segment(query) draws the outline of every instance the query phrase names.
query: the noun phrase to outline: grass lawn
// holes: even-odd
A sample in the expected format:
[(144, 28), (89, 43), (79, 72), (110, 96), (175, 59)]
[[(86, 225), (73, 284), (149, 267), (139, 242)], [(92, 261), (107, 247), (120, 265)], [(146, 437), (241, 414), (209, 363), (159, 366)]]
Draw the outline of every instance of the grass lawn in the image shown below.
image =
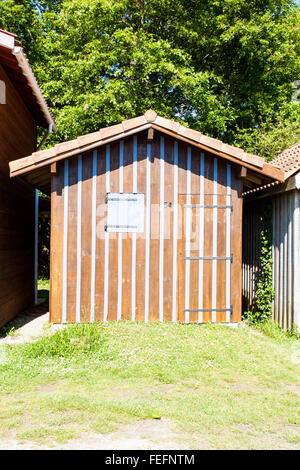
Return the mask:
[(275, 339), (241, 323), (237, 328), (209, 324), (205, 326), (124, 322), (88, 325), (73, 325), (28, 345), (0, 345), (0, 440), (10, 436), (22, 442), (31, 441), (49, 444), (79, 437), (83, 433), (109, 433), (125, 425), (153, 421), (153, 443), (160, 440), (159, 425), (167, 422), (173, 431), (178, 448), (274, 448), (300, 448), (299, 420), (300, 400), (299, 372), (300, 368), (299, 341), (279, 334)]

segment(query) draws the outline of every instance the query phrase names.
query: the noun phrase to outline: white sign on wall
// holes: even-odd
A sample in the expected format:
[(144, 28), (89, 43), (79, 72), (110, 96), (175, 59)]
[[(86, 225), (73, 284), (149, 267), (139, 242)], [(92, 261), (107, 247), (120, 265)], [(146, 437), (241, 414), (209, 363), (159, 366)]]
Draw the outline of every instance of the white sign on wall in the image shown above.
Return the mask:
[(144, 194), (122, 193), (108, 193), (106, 198), (107, 204), (107, 223), (106, 228), (107, 232), (138, 233), (142, 233), (144, 230)]

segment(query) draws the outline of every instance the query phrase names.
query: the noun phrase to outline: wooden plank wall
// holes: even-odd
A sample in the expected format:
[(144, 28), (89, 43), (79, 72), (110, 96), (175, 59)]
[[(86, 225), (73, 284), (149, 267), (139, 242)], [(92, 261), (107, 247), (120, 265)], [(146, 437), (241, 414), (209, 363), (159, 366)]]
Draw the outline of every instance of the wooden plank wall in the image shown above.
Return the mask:
[(243, 311), (256, 309), (256, 294), (257, 284), (261, 275), (261, 233), (263, 226), (261, 219), (267, 206), (272, 205), (273, 211), (272, 229), (273, 245), (273, 286), (274, 290), (273, 309), (273, 319), (283, 330), (291, 330), (294, 324), (299, 328), (300, 324), (299, 317), (299, 282), (297, 278), (299, 262), (299, 215), (300, 201), (299, 192), (296, 188), (276, 195), (268, 195), (264, 198), (256, 200), (249, 200), (244, 202), (243, 234), (243, 263), (242, 267), (243, 277)]
[[(200, 180), (200, 151), (156, 131), (152, 143), (147, 142), (147, 133), (144, 132), (106, 146), (100, 146), (96, 152), (72, 158), (57, 165), (57, 173), (52, 175), (51, 291), (51, 321), (108, 321), (120, 319), (168, 321), (186, 321), (177, 315), (183, 306), (185, 267), (177, 260), (184, 241), (180, 238), (184, 222), (178, 202), (189, 192), (199, 204)], [(104, 230), (106, 219), (105, 196), (107, 192), (145, 193), (145, 209), (144, 234), (108, 233)], [(237, 176), (237, 167), (231, 163), (230, 183), (231, 187), (230, 197), (233, 210), (231, 217), (231, 251), (234, 260), (230, 270), (231, 282), (230, 301), (233, 306), (233, 315), (230, 320), (235, 322), (241, 319), (241, 232), (242, 214), (241, 181)], [(206, 204), (212, 204), (214, 189), (219, 193), (218, 204), (226, 204), (227, 178), (227, 161), (205, 153), (203, 180)], [(217, 265), (217, 308), (222, 308), (226, 302), (224, 287), (226, 272), (225, 264), (222, 260)], [(212, 256), (212, 210), (208, 209), (205, 214), (204, 256)], [(224, 227), (226, 220), (225, 211), (218, 210), (217, 230), (219, 244), (217, 256), (225, 256), (226, 246)], [(212, 261), (203, 261), (203, 267), (206, 286), (204, 294), (207, 298), (205, 305), (211, 306), (212, 290)], [(198, 268), (195, 264), (190, 271), (191, 287), (190, 291), (191, 299), (198, 291)], [(214, 160), (218, 160), (218, 178), (214, 184)], [(223, 312), (216, 315), (216, 321), (224, 321), (227, 315)], [(198, 234), (197, 219), (192, 221), (192, 232)], [(212, 321), (212, 316), (211, 312), (203, 314), (203, 321)], [(191, 315), (190, 321), (198, 321), (198, 315)], [(80, 162), (82, 162), (82, 183), (81, 178)], [(190, 164), (187, 158), (190, 150)], [(67, 270), (64, 278), (64, 265)], [(196, 306), (194, 298), (191, 303)]]
[(33, 301), (34, 290), (33, 269), (34, 237), (34, 189), (27, 184), (16, 178), (13, 182), (9, 176), (8, 162), (30, 154), (35, 150), (36, 140), (36, 126), (31, 115), (25, 106), (18, 93), (12, 85), (0, 64), (0, 79), (5, 83), (6, 91), (6, 104), (0, 104), (0, 327), (6, 323)]

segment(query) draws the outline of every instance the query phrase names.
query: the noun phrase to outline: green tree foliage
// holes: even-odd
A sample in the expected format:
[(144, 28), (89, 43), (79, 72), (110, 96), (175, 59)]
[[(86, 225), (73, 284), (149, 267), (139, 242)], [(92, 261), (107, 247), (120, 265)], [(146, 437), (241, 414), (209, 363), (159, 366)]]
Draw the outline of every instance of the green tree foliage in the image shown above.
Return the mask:
[(293, 0), (148, 0), (102, 0), (22, 1), (2, 0), (0, 7), (0, 26), (18, 34), (23, 41), (40, 84), (58, 123), (59, 132), (48, 141), (48, 145), (77, 136), (140, 114), (151, 107), (163, 116), (176, 119), (202, 132), (234, 144), (241, 143), (251, 151), (260, 150), (265, 155), (274, 148), (268, 142), (278, 138), (276, 128), (284, 133), (287, 128), (299, 125), (299, 113), (295, 122), (285, 110), (291, 102), (293, 82), (299, 77), (299, 11)]
[(26, 54), (29, 56), (34, 56), (38, 39), (38, 12), (34, 7), (34, 2), (26, 0), (14, 1), (16, 0), (1, 0), (0, 5), (0, 28), (16, 34), (26, 48)]
[(285, 149), (288, 148), (300, 140), (300, 103), (290, 103), (273, 116), (270, 116), (263, 122), (251, 129), (241, 129), (237, 131), (234, 140), (234, 144), (241, 147), (246, 151), (263, 156), (267, 161), (271, 160)]

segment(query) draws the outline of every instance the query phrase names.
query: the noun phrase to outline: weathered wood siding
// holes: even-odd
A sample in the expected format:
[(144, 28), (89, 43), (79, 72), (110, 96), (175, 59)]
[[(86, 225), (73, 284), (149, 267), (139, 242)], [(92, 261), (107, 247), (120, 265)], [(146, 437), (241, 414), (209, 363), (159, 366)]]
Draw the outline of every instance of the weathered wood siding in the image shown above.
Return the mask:
[(246, 202), (244, 207), (243, 228), (243, 311), (255, 309), (256, 289), (260, 274), (261, 243), (260, 239), (263, 226), (261, 219), (266, 205), (273, 205), (273, 232), (272, 236), (273, 274), (273, 286), (275, 294), (273, 302), (273, 318), (276, 323), (285, 330), (290, 329), (295, 325), (300, 329), (300, 295), (299, 282), (300, 251), (299, 247), (300, 235), (300, 198), (298, 189), (283, 192), (263, 198)]
[(0, 65), (0, 80), (5, 83), (6, 93), (6, 104), (0, 104), (0, 327), (32, 302), (34, 293), (33, 270), (34, 226), (34, 190), (24, 182), (10, 179), (8, 161), (31, 154), (35, 150), (36, 138), (36, 127), (31, 115), (25, 106), (18, 93), (12, 85), (2, 67)]
[(244, 312), (255, 309), (256, 291), (256, 285), (259, 278), (261, 266), (260, 260), (261, 254), (261, 232), (263, 228), (261, 218), (263, 214), (266, 201), (264, 200), (255, 201), (244, 201), (243, 222), (242, 253), (242, 308)]
[(275, 321), (285, 330), (290, 329), (295, 325), (299, 330), (300, 326), (300, 278), (299, 274), (300, 258), (300, 198), (299, 191), (297, 189), (276, 195), (273, 199), (273, 285), (275, 292), (275, 296), (273, 304), (273, 316)]
[[(152, 143), (147, 142), (147, 132), (139, 133), (122, 141), (99, 147), (96, 151), (70, 158), (58, 164), (56, 173), (52, 174), (51, 237), (51, 279), (50, 312), (52, 322), (109, 321), (118, 319), (176, 321), (189, 322), (225, 321), (238, 322), (241, 317), (241, 246), (242, 214), (241, 181), (237, 176), (237, 167), (224, 159), (208, 154), (156, 131)], [(108, 192), (145, 193), (145, 210), (144, 233), (105, 233), (106, 214), (105, 198)], [(220, 259), (186, 260), (188, 246), (190, 257), (222, 258)], [(194, 210), (193, 205), (205, 206), (204, 212)]]

